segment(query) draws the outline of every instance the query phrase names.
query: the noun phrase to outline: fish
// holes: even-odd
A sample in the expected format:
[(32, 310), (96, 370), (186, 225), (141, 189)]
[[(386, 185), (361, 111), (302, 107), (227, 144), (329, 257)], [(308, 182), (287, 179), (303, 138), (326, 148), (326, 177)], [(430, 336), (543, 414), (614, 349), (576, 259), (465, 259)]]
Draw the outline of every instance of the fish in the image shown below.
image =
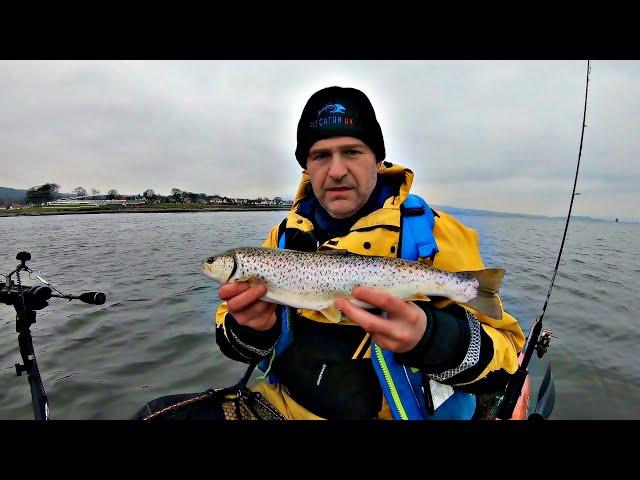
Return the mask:
[(368, 286), (390, 293), (406, 301), (430, 301), (431, 297), (446, 297), (457, 303), (466, 305), (495, 319), (501, 320), (503, 311), (499, 295), (499, 287), (504, 275), (504, 269), (496, 268), (473, 271), (450, 272), (437, 269), (425, 263), (389, 257), (359, 255), (343, 251), (328, 250), (313, 252), (306, 252), (284, 249), (240, 247), (206, 258), (202, 263), (203, 274), (221, 284), (237, 281), (246, 281), (251, 285), (264, 284), (268, 291), (260, 300), (300, 309), (314, 310), (323, 314), (330, 322), (337, 323), (341, 321), (341, 312), (333, 306), (334, 298), (345, 297), (360, 308), (371, 309), (375, 307), (352, 297), (351, 292), (354, 286)]

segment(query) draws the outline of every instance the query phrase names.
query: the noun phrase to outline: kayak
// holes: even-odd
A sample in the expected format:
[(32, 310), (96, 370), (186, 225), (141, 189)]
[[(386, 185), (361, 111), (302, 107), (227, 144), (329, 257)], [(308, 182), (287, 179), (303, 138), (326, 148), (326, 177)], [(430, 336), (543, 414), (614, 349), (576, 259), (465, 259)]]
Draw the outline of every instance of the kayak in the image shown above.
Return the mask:
[[(135, 420), (286, 420), (284, 416), (258, 392), (254, 392), (246, 387), (246, 383), (253, 369), (251, 365), (238, 385), (215, 390), (211, 389), (203, 392), (175, 394), (156, 398), (145, 405), (131, 418)], [(555, 395), (555, 391), (549, 365), (534, 409), (530, 409), (531, 383), (530, 374), (526, 377), (519, 397), (510, 420), (547, 419), (551, 412)], [(499, 420), (495, 413), (501, 394), (492, 393), (476, 396), (477, 406), (472, 420)], [(523, 354), (518, 359), (522, 362)]]

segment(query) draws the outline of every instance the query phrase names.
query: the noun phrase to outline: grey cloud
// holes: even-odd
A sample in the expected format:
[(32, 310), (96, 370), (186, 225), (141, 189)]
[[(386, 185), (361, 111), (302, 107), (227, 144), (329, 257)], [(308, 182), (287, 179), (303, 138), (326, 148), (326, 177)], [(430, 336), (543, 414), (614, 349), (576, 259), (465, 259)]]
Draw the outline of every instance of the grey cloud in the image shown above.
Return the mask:
[[(301, 171), (293, 156), (298, 115), (309, 95), (317, 89), (333, 84), (361, 88), (371, 98), (383, 129), (389, 160), (411, 167), (416, 174), (416, 184), (432, 203), (557, 215), (566, 213), (566, 194), (572, 183), (577, 157), (584, 96), (585, 61), (176, 61), (1, 61), (0, 66), (0, 157), (3, 163), (0, 185), (19, 189), (54, 180), (67, 192), (79, 185), (136, 194), (149, 187), (166, 194), (173, 187), (198, 192), (243, 196), (292, 196)], [(637, 218), (635, 207), (640, 201), (636, 186), (640, 173), (635, 146), (638, 130), (640, 61), (594, 61), (581, 174), (581, 214), (608, 215), (607, 195), (619, 197), (619, 214)]]

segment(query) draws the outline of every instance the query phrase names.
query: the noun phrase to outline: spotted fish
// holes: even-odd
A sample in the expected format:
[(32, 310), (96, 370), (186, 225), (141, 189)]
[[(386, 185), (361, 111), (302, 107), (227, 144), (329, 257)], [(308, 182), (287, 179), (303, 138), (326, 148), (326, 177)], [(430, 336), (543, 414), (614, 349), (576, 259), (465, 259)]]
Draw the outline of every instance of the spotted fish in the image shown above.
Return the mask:
[(334, 299), (339, 296), (347, 298), (360, 307), (374, 308), (370, 305), (351, 297), (352, 288), (359, 285), (368, 286), (385, 291), (405, 300), (417, 300), (428, 301), (430, 297), (446, 297), (458, 303), (467, 305), (496, 319), (502, 319), (502, 306), (497, 293), (504, 274), (504, 269), (490, 269), (452, 273), (436, 269), (423, 263), (388, 257), (366, 256), (334, 251), (304, 252), (282, 249), (258, 248), (236, 248), (205, 259), (202, 264), (203, 273), (221, 284), (236, 281), (247, 281), (251, 284), (264, 284), (268, 289), (262, 300), (292, 307), (319, 311), (328, 319), (335, 323), (340, 322), (341, 314), (333, 305)]

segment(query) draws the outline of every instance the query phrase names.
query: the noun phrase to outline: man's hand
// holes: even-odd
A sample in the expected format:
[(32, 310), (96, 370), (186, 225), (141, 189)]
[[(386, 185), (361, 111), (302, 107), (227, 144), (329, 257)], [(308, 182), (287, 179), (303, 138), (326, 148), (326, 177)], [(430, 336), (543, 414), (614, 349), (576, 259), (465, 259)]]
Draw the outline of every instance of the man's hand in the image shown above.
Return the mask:
[(256, 285), (250, 286), (248, 282), (233, 282), (221, 286), (219, 290), (219, 297), (227, 301), (228, 311), (239, 324), (256, 330), (263, 331), (270, 329), (275, 323), (277, 318), (275, 312), (276, 304), (259, 300), (267, 293), (267, 288), (263, 285)]
[(388, 293), (368, 287), (359, 286), (352, 288), (352, 296), (355, 298), (387, 312), (387, 318), (376, 315), (354, 305), (345, 298), (339, 298), (334, 301), (334, 306), (340, 310), (345, 316), (362, 327), (365, 331), (369, 332), (373, 341), (381, 347), (393, 352), (400, 353), (408, 352), (416, 346), (422, 338), (426, 330), (427, 322), (426, 312), (413, 303), (404, 301)]

